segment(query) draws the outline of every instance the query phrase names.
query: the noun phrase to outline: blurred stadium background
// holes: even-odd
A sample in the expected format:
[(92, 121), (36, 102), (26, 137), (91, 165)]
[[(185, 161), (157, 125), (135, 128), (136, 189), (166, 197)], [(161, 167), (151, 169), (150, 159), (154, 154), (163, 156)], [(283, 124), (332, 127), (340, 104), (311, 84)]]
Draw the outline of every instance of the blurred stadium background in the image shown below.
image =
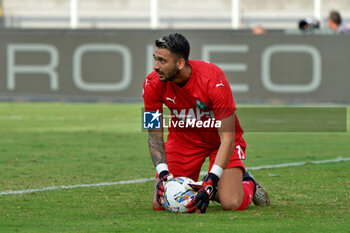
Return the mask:
[[(347, 72), (347, 62), (350, 58), (348, 36), (334, 36), (327, 25), (328, 14), (332, 10), (339, 10), (346, 25), (350, 19), (350, 2), (344, 0), (328, 1), (324, 0), (290, 1), (265, 0), (261, 1), (241, 0), (180, 0), (176, 1), (162, 0), (53, 0), (49, 1), (37, 0), (1, 0), (1, 11), (2, 24), (0, 42), (0, 100), (38, 100), (138, 102), (142, 101), (141, 88), (144, 78), (152, 69), (153, 40), (169, 32), (183, 32), (188, 38), (192, 46), (191, 59), (203, 59), (218, 64), (226, 73), (238, 103), (307, 103), (349, 103), (350, 97), (347, 88), (350, 84)], [(309, 18), (320, 21), (320, 29), (304, 31), (298, 30), (299, 21)], [(259, 26), (266, 30), (265, 34), (257, 36), (251, 30)]]
[[(108, 28), (119, 29), (124, 28), (131, 29), (147, 29), (151, 28), (168, 29), (188, 28), (193, 29), (203, 28), (208, 29), (245, 29), (260, 25), (270, 29), (294, 29), (298, 20), (309, 17), (314, 17), (320, 20), (322, 27), (326, 27), (326, 19), (330, 10), (340, 10), (346, 23), (350, 23), (350, 2), (346, 0), (300, 0), (290, 1), (264, 0), (260, 1), (248, 0), (179, 0), (175, 1), (165, 0), (52, 0), (48, 1), (42, 0), (2, 0), (3, 15), (6, 27), (11, 28), (69, 28), (71, 15), (79, 17), (77, 28), (99, 29)], [(150, 23), (152, 17), (156, 18), (157, 23)]]

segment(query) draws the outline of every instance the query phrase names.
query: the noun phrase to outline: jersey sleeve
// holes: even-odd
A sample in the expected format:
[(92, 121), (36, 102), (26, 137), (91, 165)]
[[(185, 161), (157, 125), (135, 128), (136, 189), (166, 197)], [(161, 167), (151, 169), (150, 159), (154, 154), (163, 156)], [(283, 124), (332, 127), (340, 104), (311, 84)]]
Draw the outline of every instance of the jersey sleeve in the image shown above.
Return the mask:
[(162, 106), (163, 104), (160, 97), (160, 90), (157, 90), (157, 89), (154, 82), (152, 82), (152, 79), (148, 78), (151, 76), (148, 76), (145, 80), (143, 86), (142, 95), (143, 95), (145, 111), (155, 111), (160, 110), (158, 111), (162, 112)]
[(212, 79), (210, 84), (209, 85), (209, 92), (208, 90), (210, 100), (211, 100), (214, 113), (216, 119), (219, 120), (223, 119), (227, 117), (236, 111), (236, 107), (234, 101), (231, 89), (225, 75), (221, 69), (217, 67), (215, 78)]

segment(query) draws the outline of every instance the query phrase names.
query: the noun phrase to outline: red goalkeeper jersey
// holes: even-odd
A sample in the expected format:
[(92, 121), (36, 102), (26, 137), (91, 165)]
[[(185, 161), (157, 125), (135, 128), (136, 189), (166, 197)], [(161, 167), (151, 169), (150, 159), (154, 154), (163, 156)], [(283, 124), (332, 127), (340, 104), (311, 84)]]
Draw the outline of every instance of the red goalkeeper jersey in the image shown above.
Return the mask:
[[(148, 75), (144, 82), (143, 89), (143, 94), (145, 111), (158, 111), (163, 112), (163, 104), (169, 108), (172, 116), (171, 123), (182, 121), (186, 122), (193, 120), (204, 122), (210, 120), (220, 120), (225, 118), (234, 113), (235, 121), (235, 143), (245, 149), (246, 145), (242, 136), (243, 132), (235, 113), (236, 109), (230, 86), (222, 70), (215, 65), (207, 62), (190, 60), (189, 63), (192, 69), (191, 77), (184, 87), (180, 87), (172, 81), (163, 82), (159, 80), (158, 74), (154, 71)], [(168, 140), (174, 140), (183, 147), (193, 148), (198, 147), (212, 149), (217, 149), (220, 145), (220, 138), (215, 127), (210, 130), (200, 127), (202, 125), (194, 125), (194, 127), (179, 127), (176, 123), (172, 124), (164, 117), (164, 122), (169, 128)]]

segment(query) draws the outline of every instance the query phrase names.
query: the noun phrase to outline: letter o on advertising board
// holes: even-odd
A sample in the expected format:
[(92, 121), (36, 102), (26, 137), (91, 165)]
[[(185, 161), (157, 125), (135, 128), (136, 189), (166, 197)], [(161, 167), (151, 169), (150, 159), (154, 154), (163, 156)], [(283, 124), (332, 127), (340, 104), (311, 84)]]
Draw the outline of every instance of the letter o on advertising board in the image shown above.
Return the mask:
[[(85, 44), (80, 46), (75, 49), (73, 56), (73, 81), (76, 86), (80, 89), (86, 91), (120, 91), (125, 90), (129, 86), (131, 82), (132, 60), (131, 54), (128, 48), (122, 45), (116, 44), (105, 44), (91, 43), (89, 44)], [(97, 52), (112, 52), (121, 53), (123, 60), (123, 64), (122, 68), (123, 72), (122, 74), (122, 78), (119, 82), (115, 83), (88, 83), (83, 80), (82, 73), (82, 58), (86, 52), (92, 52), (90, 51)]]
[[(290, 93), (308, 93), (316, 90), (320, 86), (322, 77), (321, 76), (322, 63), (321, 59), (321, 55), (317, 48), (309, 45), (287, 45), (275, 45), (267, 47), (264, 51), (262, 57), (262, 82), (265, 88), (271, 92)], [(271, 65), (271, 59), (272, 55), (278, 53), (305, 53), (311, 55), (312, 61), (312, 78), (310, 82), (306, 84), (277, 84), (272, 82), (270, 69)]]

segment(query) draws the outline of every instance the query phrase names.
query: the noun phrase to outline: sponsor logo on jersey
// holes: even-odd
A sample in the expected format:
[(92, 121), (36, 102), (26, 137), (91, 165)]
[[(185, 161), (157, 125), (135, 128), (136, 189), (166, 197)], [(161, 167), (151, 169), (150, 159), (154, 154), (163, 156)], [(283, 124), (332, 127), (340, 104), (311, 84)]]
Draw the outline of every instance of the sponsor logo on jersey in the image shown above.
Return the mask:
[(148, 87), (146, 86), (150, 84), (149, 82), (148, 84), (148, 79), (146, 79), (145, 82), (145, 87)]
[(166, 100), (173, 102), (175, 104), (176, 104), (175, 101), (176, 95), (174, 98), (166, 97)]
[(208, 109), (208, 105), (207, 107), (204, 102), (200, 100), (196, 100), (196, 104), (198, 108), (203, 110)]
[(223, 86), (224, 88), (224, 84), (222, 83), (222, 79), (219, 84), (216, 84), (216, 87)]

